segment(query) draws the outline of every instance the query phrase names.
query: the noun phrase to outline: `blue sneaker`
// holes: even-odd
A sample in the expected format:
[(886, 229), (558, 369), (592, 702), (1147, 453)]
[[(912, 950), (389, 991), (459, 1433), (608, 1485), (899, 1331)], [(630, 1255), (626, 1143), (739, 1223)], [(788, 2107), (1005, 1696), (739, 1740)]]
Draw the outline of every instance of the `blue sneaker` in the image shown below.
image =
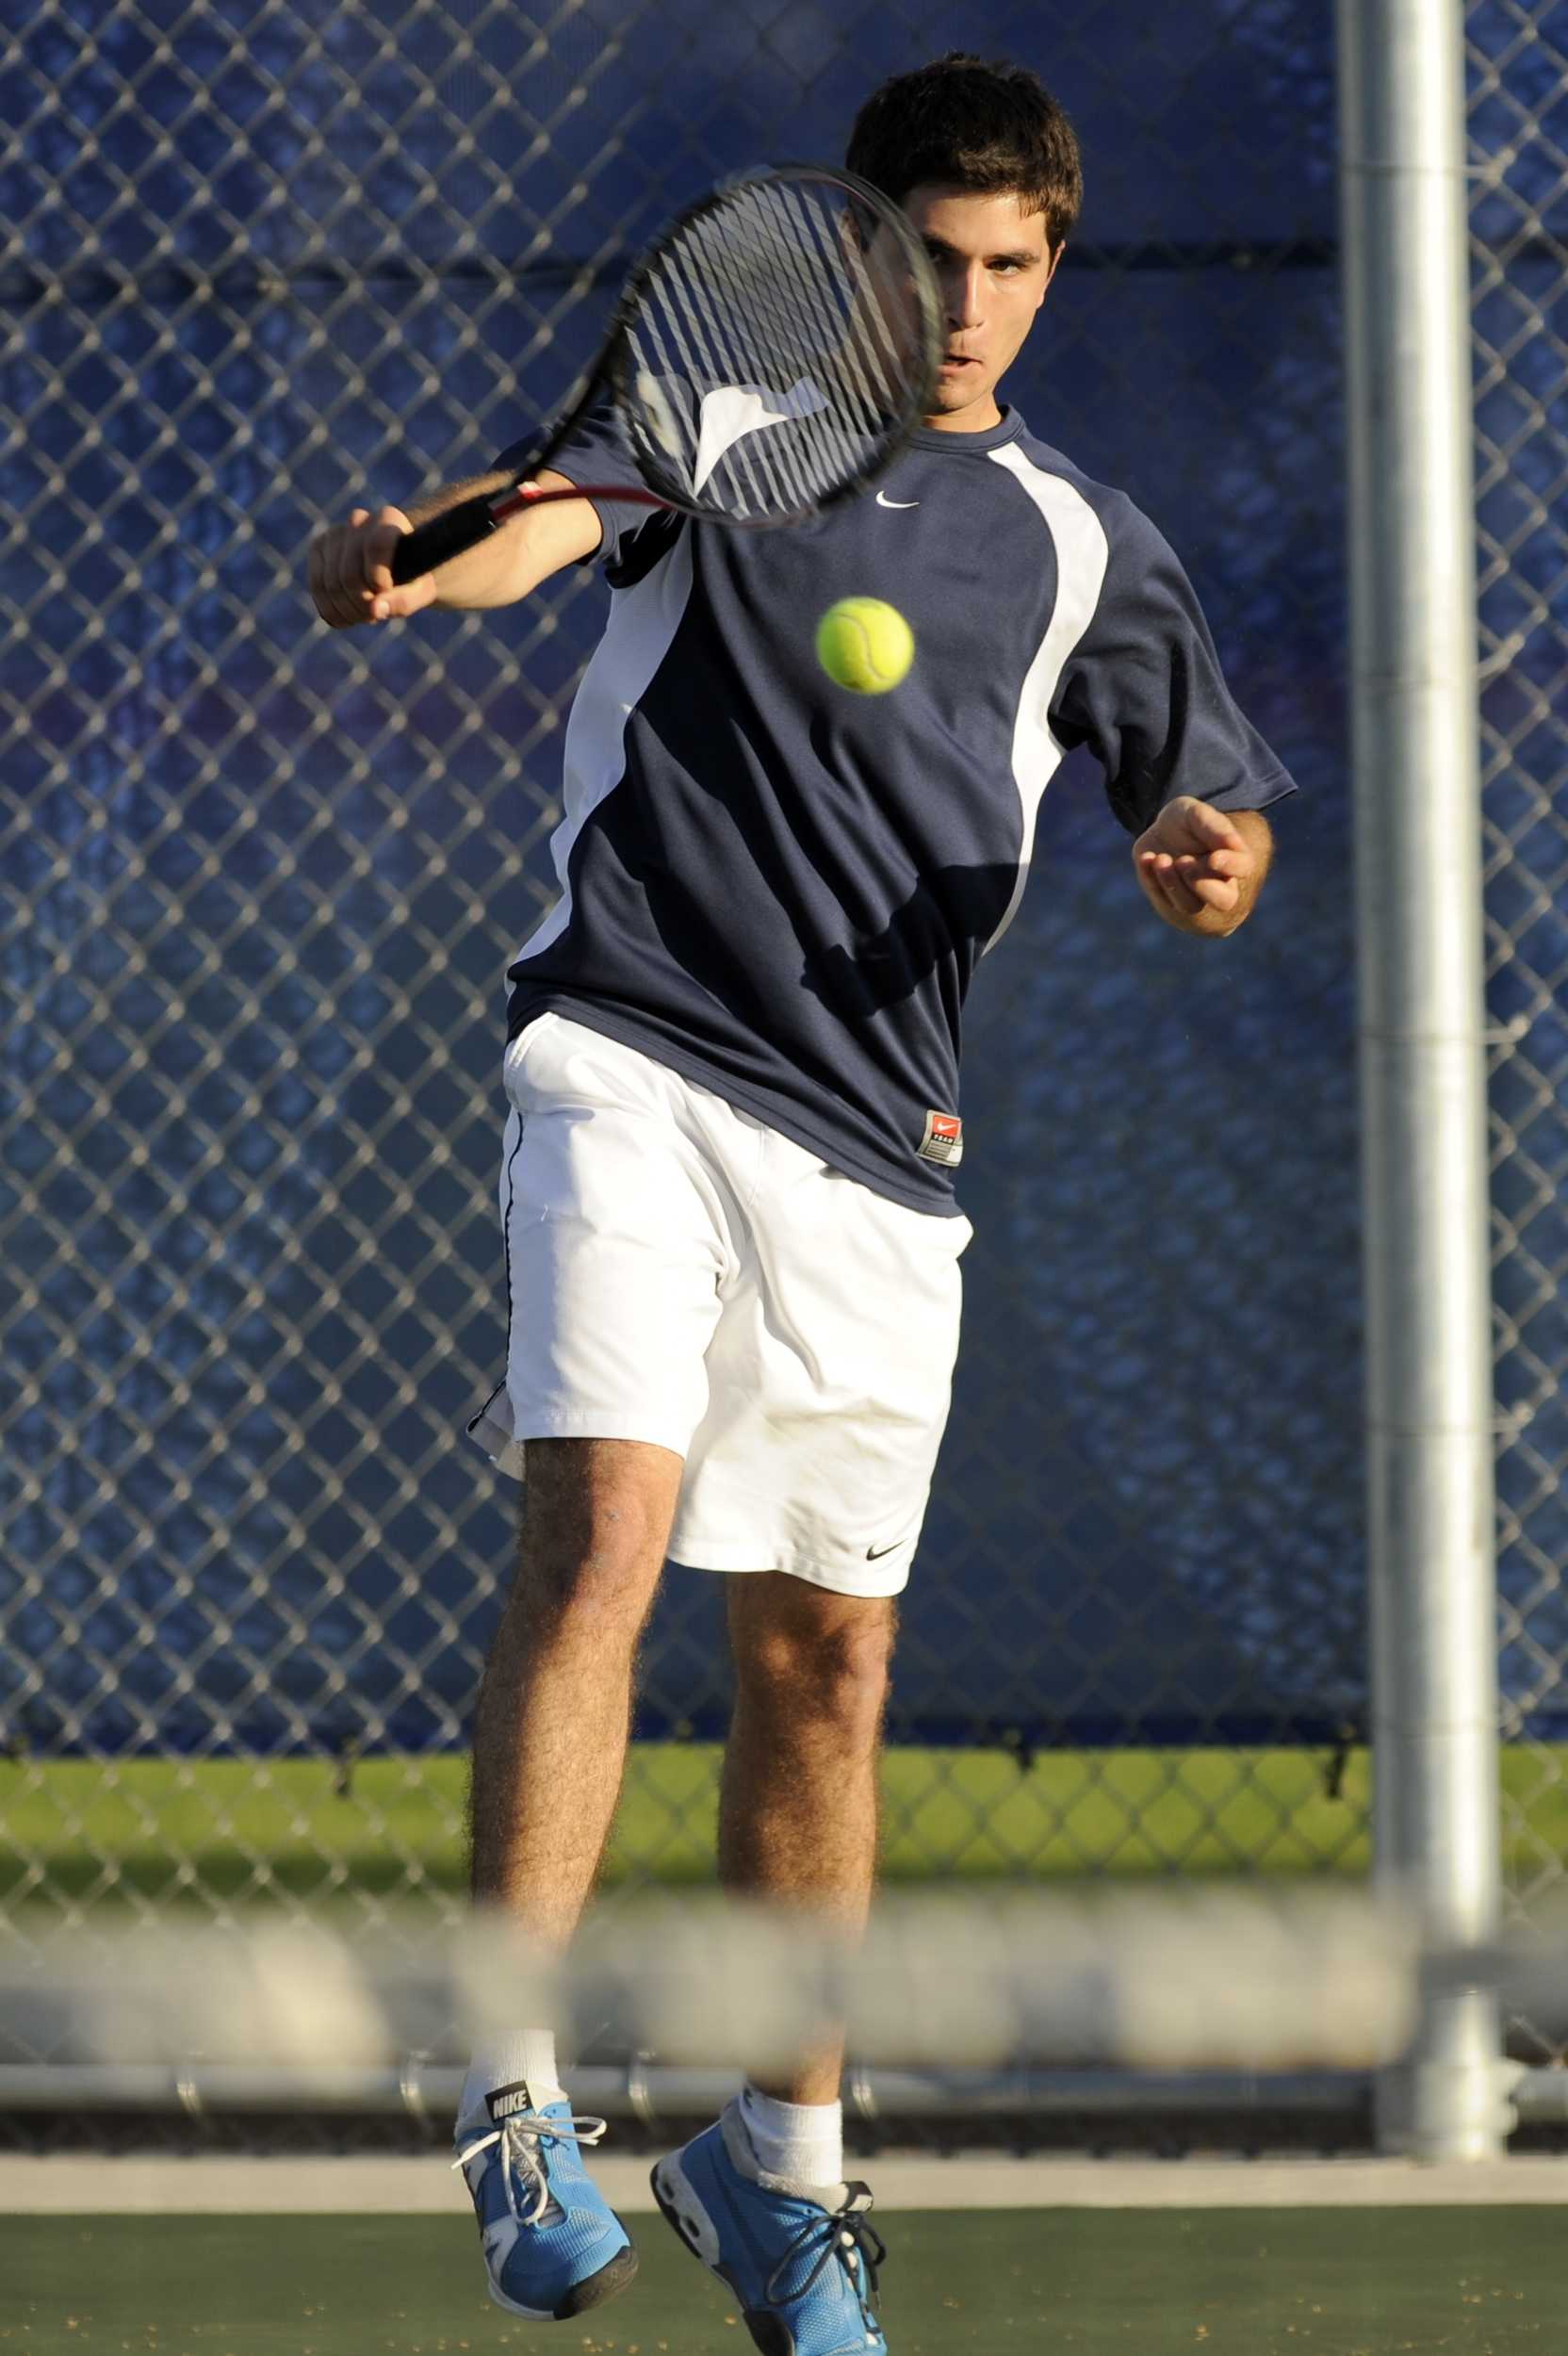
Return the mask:
[(574, 2117), (565, 2100), (532, 2108), (526, 2084), (499, 2087), (487, 2098), (491, 2125), (476, 2123), (459, 2131), (454, 2168), (461, 2168), (476, 2207), (491, 2298), (507, 2312), (532, 2320), (571, 2318), (609, 2298), (630, 2282), (637, 2271), (637, 2256), (626, 2230), (585, 2171), (580, 2147), (596, 2143), (607, 2129), (603, 2119)]
[(757, 2348), (768, 2356), (885, 2356), (888, 2348), (872, 2305), (886, 2248), (866, 2218), (872, 2197), (863, 2183), (832, 2188), (785, 2187), (778, 2178), (760, 2183), (742, 2165), (748, 2147), (733, 2103), (716, 2124), (654, 2168), (651, 2184), (660, 2208), (681, 2240), (733, 2291)]

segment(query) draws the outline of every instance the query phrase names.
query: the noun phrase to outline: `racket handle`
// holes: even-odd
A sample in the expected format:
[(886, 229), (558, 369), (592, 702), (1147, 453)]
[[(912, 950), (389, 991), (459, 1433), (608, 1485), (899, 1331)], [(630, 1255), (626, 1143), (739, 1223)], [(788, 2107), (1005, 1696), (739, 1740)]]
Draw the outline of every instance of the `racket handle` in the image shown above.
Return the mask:
[(466, 500), (414, 529), (400, 540), (392, 554), (391, 568), (394, 583), (400, 585), (415, 580), (473, 548), (498, 527), (490, 495), (482, 494)]

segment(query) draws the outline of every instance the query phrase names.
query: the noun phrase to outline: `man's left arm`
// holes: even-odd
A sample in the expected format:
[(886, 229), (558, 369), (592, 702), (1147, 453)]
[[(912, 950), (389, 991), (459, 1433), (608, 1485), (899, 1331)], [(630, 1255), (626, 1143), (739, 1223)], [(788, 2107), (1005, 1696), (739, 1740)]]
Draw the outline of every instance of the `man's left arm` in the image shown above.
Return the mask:
[(1147, 899), (1163, 920), (1180, 931), (1221, 939), (1236, 930), (1250, 915), (1271, 862), (1273, 837), (1267, 819), (1257, 810), (1222, 810), (1192, 795), (1178, 795), (1163, 806), (1153, 823), (1134, 842), (1135, 873)]

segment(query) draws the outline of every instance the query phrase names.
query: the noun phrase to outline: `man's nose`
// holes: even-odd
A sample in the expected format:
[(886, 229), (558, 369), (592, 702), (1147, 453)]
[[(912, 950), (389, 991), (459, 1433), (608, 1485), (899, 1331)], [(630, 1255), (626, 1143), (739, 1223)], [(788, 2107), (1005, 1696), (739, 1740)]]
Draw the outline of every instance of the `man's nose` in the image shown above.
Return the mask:
[(964, 329), (978, 325), (983, 318), (982, 279), (983, 265), (977, 262), (949, 271), (944, 287), (947, 317), (954, 326)]

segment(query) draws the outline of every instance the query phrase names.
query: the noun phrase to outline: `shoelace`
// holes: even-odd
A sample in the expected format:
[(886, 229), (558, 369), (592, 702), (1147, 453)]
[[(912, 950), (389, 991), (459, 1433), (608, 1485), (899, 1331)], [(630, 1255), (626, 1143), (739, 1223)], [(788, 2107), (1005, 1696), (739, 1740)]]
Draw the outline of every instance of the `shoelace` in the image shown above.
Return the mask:
[[(764, 2301), (771, 2306), (804, 2298), (817, 2282), (829, 2262), (836, 2258), (843, 2265), (868, 2331), (876, 2327), (872, 2302), (878, 2287), (878, 2269), (887, 2257), (886, 2247), (866, 2215), (871, 2197), (866, 2185), (851, 2184), (842, 2205), (820, 2217), (808, 2218), (784, 2252), (764, 2286)], [(781, 2286), (791, 2266), (820, 2237), (821, 2245), (803, 2282), (786, 2294)]]
[[(453, 2170), (462, 2169), (471, 2158), (499, 2143), (501, 2147), (503, 2184), (508, 2206), (519, 2226), (533, 2225), (542, 2217), (549, 2201), (548, 2180), (539, 2147), (545, 2141), (588, 2146), (598, 2143), (608, 2129), (606, 2119), (584, 2115), (557, 2119), (531, 2112), (520, 2112), (463, 2147), (452, 2164)], [(515, 2182), (525, 2184), (531, 2200), (526, 2211), (519, 2201)]]

